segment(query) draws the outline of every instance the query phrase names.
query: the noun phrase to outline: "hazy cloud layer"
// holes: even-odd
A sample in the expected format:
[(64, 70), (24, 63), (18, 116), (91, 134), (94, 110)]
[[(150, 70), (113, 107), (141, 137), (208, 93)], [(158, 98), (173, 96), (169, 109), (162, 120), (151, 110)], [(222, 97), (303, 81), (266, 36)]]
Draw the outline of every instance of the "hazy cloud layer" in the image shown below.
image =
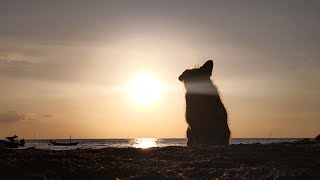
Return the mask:
[(50, 118), (54, 116), (50, 114), (45, 114), (43, 115), (41, 116), (45, 118)]
[(31, 113), (27, 113), (26, 115), (26, 119), (27, 121), (25, 122), (40, 122), (44, 120), (45, 121), (47, 119), (49, 119), (55, 116), (52, 114), (47, 114)]
[(23, 120), (27, 119), (26, 118), (25, 114), (19, 113), (15, 111), (7, 111), (9, 112), (1, 113), (0, 114), (0, 123), (12, 123), (17, 122)]
[(84, 68), (83, 64), (81, 60), (74, 60), (70, 59), (64, 62), (60, 60), (44, 60), (39, 57), (39, 58), (24, 56), (19, 56), (18, 58), (14, 57), (6, 56), (0, 56), (0, 76), (4, 76), (8, 77), (29, 79), (42, 80), (71, 81), (82, 81), (78, 78), (79, 73), (83, 73), (82, 69)]
[(20, 121), (22, 121), (26, 122), (44, 119), (51, 118), (55, 115), (51, 114), (47, 114), (29, 113), (20, 113), (16, 111), (10, 111), (6, 112), (0, 113), (0, 123), (12, 123)]

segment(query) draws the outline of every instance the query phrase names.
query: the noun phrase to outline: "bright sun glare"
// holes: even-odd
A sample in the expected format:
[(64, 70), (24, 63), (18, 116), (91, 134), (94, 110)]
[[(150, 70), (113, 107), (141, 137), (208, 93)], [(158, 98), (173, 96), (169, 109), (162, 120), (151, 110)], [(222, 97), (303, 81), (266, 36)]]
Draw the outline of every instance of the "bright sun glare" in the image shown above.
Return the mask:
[(155, 138), (138, 138), (140, 139), (135, 139), (135, 143), (134, 141), (133, 147), (137, 148), (141, 148), (144, 149), (152, 147), (156, 147), (158, 146), (157, 141), (157, 139)]
[(160, 82), (152, 76), (146, 73), (141, 73), (132, 80), (127, 89), (130, 94), (134, 100), (141, 104), (148, 105), (154, 103), (159, 97), (163, 88), (163, 87)]

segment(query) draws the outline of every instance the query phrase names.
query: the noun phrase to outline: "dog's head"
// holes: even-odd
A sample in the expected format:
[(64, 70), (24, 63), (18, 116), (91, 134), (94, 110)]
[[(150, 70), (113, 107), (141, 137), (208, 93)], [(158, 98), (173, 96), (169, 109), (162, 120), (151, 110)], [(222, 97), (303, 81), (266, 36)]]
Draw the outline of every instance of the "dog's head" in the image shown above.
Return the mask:
[(179, 77), (178, 79), (183, 82), (197, 81), (198, 80), (209, 78), (212, 74), (213, 65), (213, 61), (212, 60), (208, 60), (203, 66), (199, 68), (189, 69), (185, 70)]

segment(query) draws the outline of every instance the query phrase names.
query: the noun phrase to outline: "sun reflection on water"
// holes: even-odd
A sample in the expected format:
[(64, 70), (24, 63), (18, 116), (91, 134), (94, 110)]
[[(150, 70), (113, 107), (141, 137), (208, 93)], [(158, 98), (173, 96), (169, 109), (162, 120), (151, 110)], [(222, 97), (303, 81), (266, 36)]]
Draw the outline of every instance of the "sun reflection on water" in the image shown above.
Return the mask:
[(134, 142), (133, 147), (137, 148), (141, 148), (144, 149), (154, 147), (158, 147), (157, 141), (159, 140), (156, 138), (138, 138), (140, 139), (135, 139)]

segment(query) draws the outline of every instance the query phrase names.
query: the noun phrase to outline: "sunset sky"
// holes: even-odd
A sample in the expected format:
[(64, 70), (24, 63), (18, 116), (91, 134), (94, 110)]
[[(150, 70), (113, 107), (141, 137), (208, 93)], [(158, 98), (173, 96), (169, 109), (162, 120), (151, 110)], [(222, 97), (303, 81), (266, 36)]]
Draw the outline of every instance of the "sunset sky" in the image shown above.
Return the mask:
[[(164, 138), (185, 137), (187, 125), (184, 118), (185, 106), (183, 85), (177, 78), (186, 69), (201, 65), (209, 59), (213, 59), (214, 63), (212, 79), (217, 86), (224, 104), (228, 110), (230, 127), (233, 137), (268, 137), (272, 131), (272, 137), (313, 137), (320, 133), (320, 1), (277, 1), (239, 1), (135, 0), (121, 1), (117, 0), (37, 1), (11, 1), (0, 0), (0, 139), (14, 133), (23, 138), (33, 138), (35, 132), (37, 138), (68, 138), (70, 134), (75, 138), (122, 138), (155, 137)], [(133, 98), (126, 88), (141, 73), (149, 74), (164, 87), (157, 100), (150, 104), (141, 104)]]

